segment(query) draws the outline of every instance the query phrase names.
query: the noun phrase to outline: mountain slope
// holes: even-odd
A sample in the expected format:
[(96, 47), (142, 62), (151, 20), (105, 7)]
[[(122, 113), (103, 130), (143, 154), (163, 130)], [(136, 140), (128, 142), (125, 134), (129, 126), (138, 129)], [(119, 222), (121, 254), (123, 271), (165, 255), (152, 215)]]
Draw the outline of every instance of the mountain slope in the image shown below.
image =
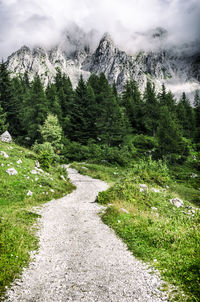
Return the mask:
[[(169, 47), (159, 47), (153, 51), (140, 51), (134, 54), (130, 55), (118, 48), (114, 43), (109, 34), (104, 34), (96, 49), (92, 49), (89, 45), (91, 36), (86, 36), (80, 29), (75, 38), (73, 33), (67, 32), (64, 40), (58, 45), (50, 49), (42, 47), (37, 47), (33, 49), (24, 46), (16, 52), (9, 56), (7, 62), (8, 68), (13, 74), (20, 73), (29, 72), (31, 79), (37, 72), (43, 79), (45, 84), (52, 81), (58, 67), (71, 78), (73, 86), (76, 86), (81, 73), (86, 80), (92, 72), (99, 75), (103, 71), (111, 84), (115, 81), (120, 92), (128, 79), (133, 78), (138, 82), (141, 90), (143, 91), (146, 84), (147, 78), (155, 82), (158, 90), (164, 82), (177, 96), (184, 91), (189, 94), (200, 88), (200, 48), (197, 42), (190, 45), (175, 48)], [(152, 35), (152, 44), (155, 39), (160, 39), (163, 34), (160, 30), (158, 33)]]

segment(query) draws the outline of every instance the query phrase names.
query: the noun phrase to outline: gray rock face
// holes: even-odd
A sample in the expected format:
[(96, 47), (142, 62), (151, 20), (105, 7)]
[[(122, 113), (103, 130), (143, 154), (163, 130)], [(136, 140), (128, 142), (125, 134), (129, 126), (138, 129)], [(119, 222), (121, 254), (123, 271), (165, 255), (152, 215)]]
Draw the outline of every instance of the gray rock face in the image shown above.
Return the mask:
[[(51, 49), (46, 49), (42, 47), (38, 47), (33, 49), (24, 46), (8, 58), (7, 63), (8, 68), (13, 74), (28, 72), (32, 80), (37, 72), (42, 78), (46, 86), (49, 81), (53, 81), (57, 68), (60, 68), (62, 72), (67, 74), (70, 78), (74, 87), (75, 87), (81, 74), (83, 75), (84, 79), (88, 79), (91, 73), (99, 74), (103, 71), (111, 84), (115, 81), (119, 91), (122, 91), (124, 85), (129, 78), (134, 78), (139, 84), (141, 91), (143, 91), (146, 85), (148, 79), (154, 82), (158, 91), (163, 83), (177, 96), (184, 91), (188, 94), (193, 93), (196, 89), (200, 89), (200, 50), (199, 43), (195, 43), (190, 45), (189, 51), (186, 46), (178, 48), (169, 47), (165, 49), (158, 48), (156, 51), (141, 51), (131, 55), (119, 49), (114, 43), (109, 34), (105, 34), (99, 43), (98, 47), (92, 51), (88, 45), (88, 42), (91, 36), (86, 36), (80, 29), (76, 29), (73, 33), (67, 33), (65, 39), (57, 46)], [(158, 35), (153, 35), (153, 39), (158, 39)], [(77, 39), (76, 32), (79, 31)], [(162, 39), (166, 38), (163, 35)]]
[(9, 132), (7, 131), (6, 131), (0, 136), (0, 140), (3, 142), (7, 142), (8, 143), (12, 142), (12, 138)]

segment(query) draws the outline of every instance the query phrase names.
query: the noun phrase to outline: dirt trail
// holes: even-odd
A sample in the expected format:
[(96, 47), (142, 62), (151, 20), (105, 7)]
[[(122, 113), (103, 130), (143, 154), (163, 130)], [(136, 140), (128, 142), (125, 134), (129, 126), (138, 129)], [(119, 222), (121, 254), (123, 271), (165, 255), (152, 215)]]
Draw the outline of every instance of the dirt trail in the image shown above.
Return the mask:
[(162, 293), (158, 289), (162, 281), (155, 275), (149, 273), (146, 266), (134, 258), (123, 243), (116, 236), (113, 231), (103, 224), (97, 214), (100, 210), (100, 206), (94, 202), (96, 197), (99, 192), (107, 189), (107, 184), (99, 180), (95, 180), (87, 176), (82, 176), (72, 169), (68, 168), (69, 176), (71, 180), (78, 188), (70, 194), (58, 200), (54, 200), (45, 204), (40, 212), (42, 216), (40, 221), (41, 227), (38, 233), (40, 240), (40, 247), (38, 252), (28, 268), (24, 270), (21, 280), (16, 280), (11, 288), (7, 293), (7, 302), (27, 301), (34, 302), (38, 301), (43, 302), (64, 302), (68, 301), (85, 302), (132, 302), (136, 301), (147, 302), (154, 302), (167, 301), (166, 297), (162, 297)]

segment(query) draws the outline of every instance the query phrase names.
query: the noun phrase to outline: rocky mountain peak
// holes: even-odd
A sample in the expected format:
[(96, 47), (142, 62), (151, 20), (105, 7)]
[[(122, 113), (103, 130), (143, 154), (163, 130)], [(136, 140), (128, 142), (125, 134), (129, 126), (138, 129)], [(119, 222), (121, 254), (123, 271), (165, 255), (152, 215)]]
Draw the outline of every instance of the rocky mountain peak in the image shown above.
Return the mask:
[(152, 51), (139, 51), (133, 55), (128, 54), (117, 47), (109, 33), (105, 33), (99, 42), (92, 43), (97, 36), (95, 32), (84, 33), (81, 29), (77, 30), (74, 26), (73, 29), (65, 32), (62, 42), (58, 45), (50, 49), (46, 49), (42, 47), (38, 47), (31, 49), (26, 46), (24, 46), (7, 58), (7, 64), (8, 68), (13, 74), (28, 71), (31, 80), (37, 72), (40, 75), (46, 86), (49, 81), (53, 81), (57, 68), (69, 76), (74, 87), (76, 86), (81, 73), (86, 80), (92, 72), (98, 75), (102, 72), (104, 72), (110, 83), (116, 82), (118, 90), (122, 91), (124, 84), (131, 78), (136, 79), (142, 92), (144, 90), (147, 80), (154, 82), (158, 91), (163, 83), (178, 96), (184, 91), (188, 94), (194, 93), (195, 89), (200, 89), (200, 50), (196, 51), (198, 43), (190, 46), (191, 50), (185, 54), (182, 47), (165, 48), (159, 47), (161, 40), (167, 38), (167, 32), (162, 28), (157, 28), (147, 33), (146, 37), (158, 41), (158, 47)]
[(115, 49), (116, 48), (114, 43), (109, 33), (104, 33), (104, 34), (101, 40), (100, 41), (99, 45), (96, 51), (96, 55), (101, 54), (107, 52), (105, 53), (110, 53), (114, 51)]

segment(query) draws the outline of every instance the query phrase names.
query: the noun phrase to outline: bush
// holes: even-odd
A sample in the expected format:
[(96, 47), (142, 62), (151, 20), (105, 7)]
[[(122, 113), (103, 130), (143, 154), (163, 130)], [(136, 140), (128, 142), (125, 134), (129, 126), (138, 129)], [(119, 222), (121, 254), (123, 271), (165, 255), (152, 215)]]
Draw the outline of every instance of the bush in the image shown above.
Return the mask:
[(54, 152), (53, 148), (51, 144), (47, 142), (46, 142), (42, 144), (35, 143), (33, 147), (34, 153), (35, 151), (38, 155), (38, 160), (42, 168), (48, 170), (51, 165), (53, 161), (58, 160), (58, 157)]
[(147, 153), (151, 153), (157, 148), (158, 144), (156, 138), (147, 136), (142, 134), (140, 135), (136, 135), (133, 139), (133, 143), (137, 151), (137, 155), (141, 156), (141, 154), (146, 155)]

